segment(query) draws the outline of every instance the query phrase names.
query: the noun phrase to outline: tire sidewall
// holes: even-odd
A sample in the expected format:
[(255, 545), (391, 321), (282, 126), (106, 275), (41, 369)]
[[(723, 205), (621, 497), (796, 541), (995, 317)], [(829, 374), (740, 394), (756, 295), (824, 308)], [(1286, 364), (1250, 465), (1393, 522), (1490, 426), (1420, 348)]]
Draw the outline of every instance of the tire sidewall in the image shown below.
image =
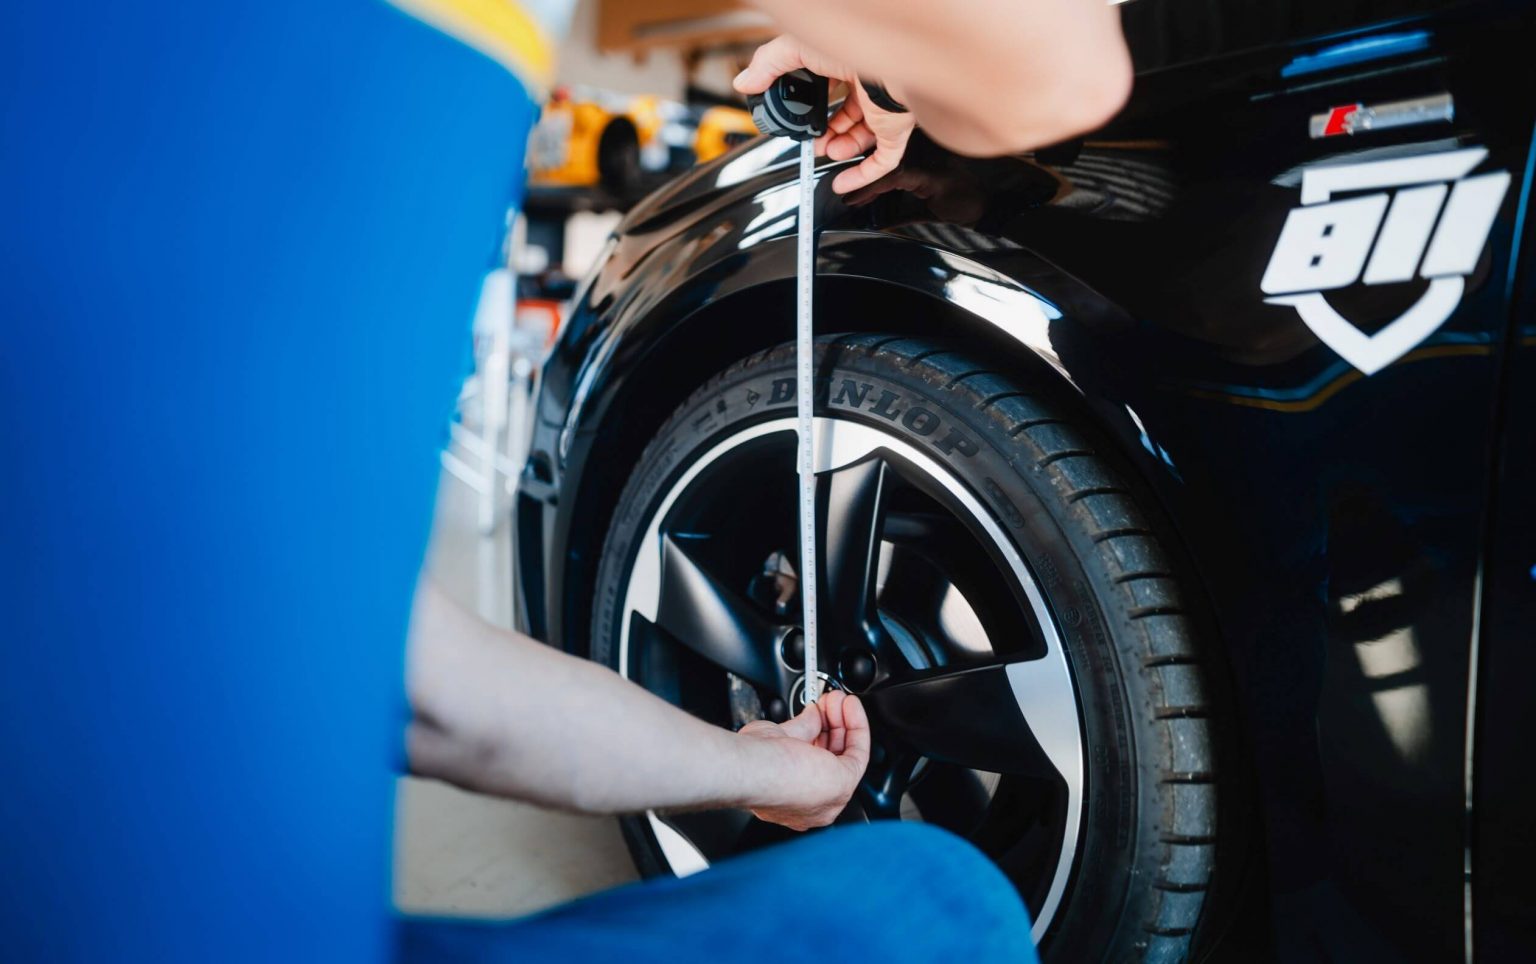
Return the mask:
[[(1085, 757), (1085, 795), (1075, 866), (1045, 944), (1050, 959), (1099, 960), (1130, 936), (1116, 932), (1137, 922), (1125, 911), (1132, 878), (1155, 872), (1157, 854), (1149, 848), (1158, 830), (1155, 801), (1144, 798), (1149, 775), (1137, 762), (1137, 725), (1145, 716), (1131, 709), (1149, 701), (1148, 694), (1127, 694), (1127, 688), (1146, 683), (1134, 668), (1128, 673), (1115, 639), (1116, 597), (1104, 584), (1111, 578), (1095, 561), (1094, 542), (1068, 523), (1065, 504), (1046, 476), (1021, 456), (1020, 447), (986, 413), (958, 407), (929, 372), (831, 346), (820, 351), (816, 414), (870, 425), (922, 451), (940, 465), (981, 502), (1027, 564), (1047, 604), (1065, 650), (1076, 693)], [(641, 536), (675, 481), (710, 447), (759, 423), (795, 415), (794, 353), (781, 347), (732, 367), (698, 393), (667, 423), (647, 450), (616, 507), (598, 571), (591, 657), (617, 670), (621, 609)], [(642, 874), (667, 872), (645, 817), (624, 818), (625, 834)]]

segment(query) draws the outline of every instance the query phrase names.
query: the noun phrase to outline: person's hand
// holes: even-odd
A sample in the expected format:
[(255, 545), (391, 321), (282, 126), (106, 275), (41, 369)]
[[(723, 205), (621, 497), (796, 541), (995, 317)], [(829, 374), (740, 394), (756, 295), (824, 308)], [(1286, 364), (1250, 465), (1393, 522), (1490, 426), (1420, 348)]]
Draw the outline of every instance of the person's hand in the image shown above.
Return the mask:
[(880, 108), (871, 101), (853, 70), (810, 49), (789, 35), (782, 35), (757, 48), (749, 65), (732, 81), (736, 91), (745, 94), (762, 93), (781, 75), (803, 67), (828, 78), (846, 82), (850, 94), (829, 121), (829, 132), (816, 140), (815, 149), (832, 160), (843, 161), (873, 150), (861, 163), (840, 172), (832, 183), (834, 192), (844, 194), (868, 185), (894, 170), (900, 162), (916, 122), (912, 112), (894, 113)]
[(751, 783), (765, 788), (758, 799), (748, 801), (749, 808), (757, 818), (796, 830), (804, 830), (831, 824), (845, 807), (867, 767), (870, 754), (870, 731), (866, 713), (857, 697), (831, 689), (795, 717), (780, 725), (762, 719), (748, 724), (737, 733), (747, 751), (747, 765), (757, 770)]

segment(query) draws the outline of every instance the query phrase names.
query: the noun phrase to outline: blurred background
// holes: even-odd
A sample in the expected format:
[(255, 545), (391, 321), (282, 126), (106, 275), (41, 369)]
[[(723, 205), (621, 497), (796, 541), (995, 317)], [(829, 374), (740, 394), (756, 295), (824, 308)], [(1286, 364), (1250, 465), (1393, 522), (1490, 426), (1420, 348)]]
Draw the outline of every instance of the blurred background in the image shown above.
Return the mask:
[[(755, 136), (752, 122), (729, 84), (758, 44), (772, 36), (767, 17), (726, 0), (581, 0), (559, 55), (557, 81), (529, 142), (528, 189), (520, 210), (511, 211), (504, 266), (487, 274), (473, 325), (475, 367), (464, 383), (445, 452), (428, 569), (461, 603), (494, 624), (511, 627), (512, 537), (505, 511), (526, 450), (528, 423), (542, 359), (556, 335), (577, 281), (587, 273), (625, 209), (666, 180)], [(395, 901), (406, 912), (493, 917), (524, 914), (636, 877), (615, 820), (563, 814), (468, 793), (434, 782), (402, 777), (397, 786)]]

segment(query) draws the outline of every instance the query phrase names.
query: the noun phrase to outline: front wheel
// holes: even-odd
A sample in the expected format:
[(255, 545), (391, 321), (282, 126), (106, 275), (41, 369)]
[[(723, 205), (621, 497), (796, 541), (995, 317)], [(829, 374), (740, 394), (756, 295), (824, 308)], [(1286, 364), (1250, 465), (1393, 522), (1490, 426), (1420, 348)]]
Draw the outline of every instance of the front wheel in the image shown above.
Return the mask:
[[(1169, 560), (1130, 485), (1070, 416), (1017, 380), (928, 341), (863, 335), (825, 339), (818, 345), (817, 494), (820, 559), (818, 672), (824, 684), (860, 694), (870, 713), (875, 743), (871, 765), (843, 821), (902, 819), (933, 823), (970, 839), (1010, 877), (1032, 913), (1033, 935), (1048, 960), (1178, 960), (1186, 957), (1215, 872), (1217, 784), (1206, 675)], [(796, 569), (794, 355), (787, 345), (734, 364), (697, 391), (657, 433), (620, 498), (599, 567), (591, 656), (697, 716), (732, 729), (761, 717), (782, 719), (800, 709), (803, 662)], [(737, 810), (626, 817), (625, 833), (641, 872), (683, 874), (790, 835)]]

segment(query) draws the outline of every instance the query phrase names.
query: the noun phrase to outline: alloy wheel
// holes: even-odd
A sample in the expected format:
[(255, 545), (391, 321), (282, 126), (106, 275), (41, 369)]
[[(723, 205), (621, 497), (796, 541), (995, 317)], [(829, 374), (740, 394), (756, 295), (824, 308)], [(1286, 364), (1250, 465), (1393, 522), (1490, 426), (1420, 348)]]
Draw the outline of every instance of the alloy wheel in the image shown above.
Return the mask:
[[(972, 839), (1010, 876), (1031, 909), (1037, 941), (1049, 927), (1073, 867), (1084, 797), (1083, 747), (1075, 689), (1055, 620), (1018, 548), (963, 482), (915, 446), (862, 422), (822, 417), (816, 420), (820, 593), (819, 671), (825, 683), (859, 694), (870, 714), (875, 747), (867, 774), (840, 822), (920, 818)], [(619, 667), (625, 675), (708, 721), (735, 728), (760, 715), (780, 720), (799, 710), (803, 662), (795, 572), (794, 421), (781, 418), (734, 433), (691, 462), (655, 507), (632, 564), (619, 635)], [(673, 873), (693, 873), (720, 859), (791, 836), (738, 810), (646, 815), (649, 828)]]

